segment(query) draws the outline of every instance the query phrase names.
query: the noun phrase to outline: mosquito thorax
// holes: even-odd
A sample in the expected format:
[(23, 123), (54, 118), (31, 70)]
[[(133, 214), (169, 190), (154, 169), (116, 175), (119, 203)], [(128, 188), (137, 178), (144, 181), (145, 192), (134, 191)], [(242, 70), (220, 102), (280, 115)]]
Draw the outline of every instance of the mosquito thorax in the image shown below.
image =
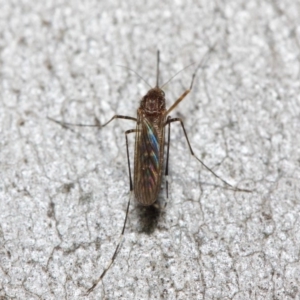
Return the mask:
[(165, 100), (165, 94), (163, 90), (157, 87), (154, 88), (149, 90), (147, 94), (143, 97), (141, 101), (140, 108), (144, 110), (146, 113), (151, 114), (156, 114), (161, 112), (161, 111), (166, 109)]

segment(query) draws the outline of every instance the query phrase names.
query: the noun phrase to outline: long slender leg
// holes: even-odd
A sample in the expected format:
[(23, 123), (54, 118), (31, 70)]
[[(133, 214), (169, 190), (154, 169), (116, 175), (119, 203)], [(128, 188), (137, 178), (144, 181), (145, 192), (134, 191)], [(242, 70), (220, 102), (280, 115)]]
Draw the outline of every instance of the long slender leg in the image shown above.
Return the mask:
[(181, 125), (187, 142), (188, 144), (191, 155), (198, 161), (209, 171), (216, 177), (220, 180), (225, 184), (230, 187), (234, 190), (236, 191), (247, 192), (253, 192), (250, 190), (237, 188), (233, 186), (219, 176), (210, 168), (199, 159), (194, 153), (188, 138), (187, 133), (184, 126), (183, 122), (181, 118), (171, 118), (173, 119), (168, 118), (165, 124), (166, 125), (167, 125), (172, 122), (180, 122)]
[(185, 91), (173, 104), (167, 111), (166, 114), (167, 115), (184, 99), (190, 92), (192, 90), (193, 84), (196, 74), (196, 72), (195, 72), (192, 77), (192, 79), (191, 83), (190, 88)]
[(87, 291), (87, 295), (88, 294), (94, 290), (94, 289), (103, 278), (108, 270), (109, 270), (117, 256), (124, 234), (127, 220), (128, 219), (128, 215), (131, 198), (133, 195), (133, 185), (131, 173), (130, 163), (129, 150), (128, 143), (128, 139), (127, 135), (131, 133), (137, 132), (139, 130), (133, 129), (125, 131), (126, 144), (127, 152), (127, 157), (129, 173), (130, 190), (130, 194), (126, 211), (126, 213), (123, 226), (122, 231), (120, 235), (119, 241), (116, 247), (111, 259), (106, 267), (103, 271), (100, 276), (94, 283), (91, 288), (90, 287)]
[(130, 164), (129, 148), (128, 145), (128, 137), (127, 135), (131, 133), (138, 132), (138, 130), (136, 129), (130, 129), (132, 130), (127, 130), (125, 133), (126, 142), (127, 154), (128, 167), (129, 173), (130, 192), (134, 191), (133, 190), (133, 184), (131, 171)]
[[(191, 84), (190, 85), (189, 89), (188, 89), (175, 101), (171, 107), (167, 110), (166, 115), (168, 115), (181, 101), (191, 92), (193, 85), (198, 69), (202, 67), (204, 63), (207, 59), (207, 57), (206, 57), (209, 53), (209, 52), (213, 50), (214, 46), (213, 47), (213, 48), (208, 51), (204, 56), (202, 60), (194, 72), (192, 76)], [(164, 83), (163, 87), (165, 85)]]
[(129, 116), (117, 115), (115, 115), (107, 122), (101, 126), (102, 125), (94, 124), (80, 124), (64, 122), (56, 120), (50, 117), (46, 117), (50, 120), (54, 122), (63, 126), (70, 126), (87, 127), (100, 127), (100, 128), (105, 126), (109, 124), (112, 120), (119, 118), (119, 119), (123, 119), (132, 120), (136, 122), (137, 120), (138, 119)]
[(102, 127), (105, 127), (107, 125), (113, 120), (118, 118), (121, 119), (133, 120), (133, 121), (137, 122), (137, 119), (133, 117), (120, 115), (116, 115), (112, 117), (109, 121), (102, 125)]
[(111, 259), (106, 267), (98, 279), (93, 283), (92, 287), (87, 290), (87, 295), (91, 293), (98, 284), (103, 278), (108, 270), (109, 270), (117, 256), (119, 248), (121, 244), (122, 240), (125, 230), (127, 220), (128, 216), (129, 208), (132, 195), (132, 191), (131, 191), (127, 206), (125, 219), (124, 222), (121, 234), (119, 240)]
[(167, 200), (168, 198), (168, 174), (169, 170), (168, 169), (169, 161), (169, 157), (170, 141), (170, 123), (169, 121), (171, 118), (169, 115), (166, 122), (166, 125), (168, 125), (168, 133), (167, 148), (166, 165), (165, 173), (166, 183), (166, 190)]

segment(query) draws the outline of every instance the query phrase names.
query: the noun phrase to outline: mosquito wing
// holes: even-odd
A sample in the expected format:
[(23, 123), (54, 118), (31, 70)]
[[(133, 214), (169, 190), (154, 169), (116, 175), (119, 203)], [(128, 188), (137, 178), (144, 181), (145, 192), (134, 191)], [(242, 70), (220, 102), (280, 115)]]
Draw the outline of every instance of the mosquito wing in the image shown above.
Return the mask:
[(154, 116), (144, 116), (138, 112), (137, 131), (136, 135), (135, 148), (134, 175), (134, 191), (136, 200), (143, 205), (147, 206), (152, 204), (156, 201), (161, 188), (162, 173), (164, 158), (164, 132), (165, 118), (163, 114), (161, 114)]

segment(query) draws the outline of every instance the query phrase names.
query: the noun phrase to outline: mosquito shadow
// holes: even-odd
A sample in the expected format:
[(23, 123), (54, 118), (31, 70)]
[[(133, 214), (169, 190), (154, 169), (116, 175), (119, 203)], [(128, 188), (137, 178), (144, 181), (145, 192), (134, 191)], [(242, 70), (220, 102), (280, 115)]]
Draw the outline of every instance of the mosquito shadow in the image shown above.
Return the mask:
[(157, 228), (158, 224), (162, 217), (163, 213), (162, 209), (158, 203), (153, 204), (155, 205), (147, 206), (143, 206), (137, 203), (135, 207), (135, 214), (137, 218), (138, 224), (137, 223), (138, 232), (141, 233), (152, 234), (155, 230)]

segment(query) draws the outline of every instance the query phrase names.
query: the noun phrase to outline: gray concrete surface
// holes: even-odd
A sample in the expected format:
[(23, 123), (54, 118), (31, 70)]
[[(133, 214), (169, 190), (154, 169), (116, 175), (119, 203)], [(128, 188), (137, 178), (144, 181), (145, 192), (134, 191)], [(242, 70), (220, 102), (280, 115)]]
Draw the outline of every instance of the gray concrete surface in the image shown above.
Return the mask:
[[(142, 1), (138, 2), (112, 1), (2, 1), (0, 12), (0, 131), (0, 299), (300, 299), (300, 221), (299, 172), (300, 152), (299, 23), (300, 1)], [(156, 51), (161, 50), (161, 82), (165, 82), (180, 69), (192, 63), (198, 64), (211, 45), (216, 45), (204, 69), (198, 72), (193, 91), (171, 114), (183, 118), (194, 152), (221, 177), (236, 186), (252, 189), (252, 193), (232, 192), (190, 156), (182, 131), (178, 124), (172, 124), (170, 175), (170, 200), (153, 225), (135, 205), (131, 206), (124, 241), (114, 264), (93, 292), (86, 296), (86, 291), (99, 276), (110, 259), (119, 238), (129, 194), (124, 131), (135, 127), (133, 122), (118, 120), (101, 130), (93, 128), (78, 128), (66, 129), (48, 120), (47, 116), (68, 122), (92, 124), (99, 120), (102, 124), (116, 113), (134, 117), (140, 100), (149, 88), (139, 77), (118, 64), (136, 70), (150, 85), (155, 85)], [(168, 107), (189, 86), (194, 65), (176, 76), (165, 88)], [(134, 136), (130, 141), (133, 156)]]

